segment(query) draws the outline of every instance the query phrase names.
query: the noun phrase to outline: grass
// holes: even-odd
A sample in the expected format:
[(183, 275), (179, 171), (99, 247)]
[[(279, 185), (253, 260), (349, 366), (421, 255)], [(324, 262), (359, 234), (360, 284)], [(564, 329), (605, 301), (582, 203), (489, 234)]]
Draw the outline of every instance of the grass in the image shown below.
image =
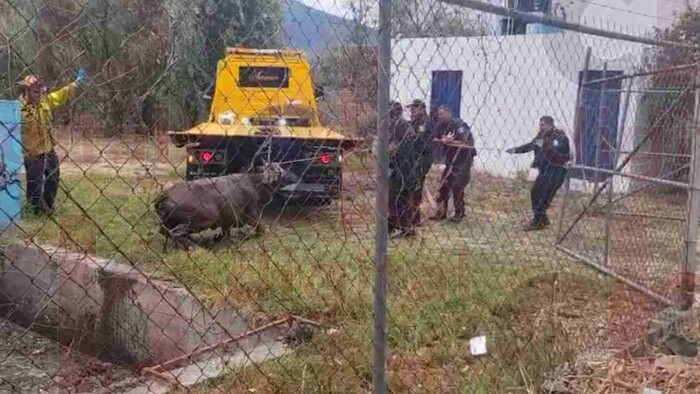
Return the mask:
[[(372, 285), (374, 275), (371, 195), (357, 192), (347, 208), (354, 217), (346, 227), (337, 222), (337, 206), (295, 211), (274, 221), (275, 213), (267, 215), (275, 223), (264, 238), (240, 242), (218, 249), (198, 249), (161, 254), (162, 241), (150, 203), (164, 182), (173, 181), (172, 175), (155, 179), (128, 172), (121, 176), (98, 170), (86, 172), (66, 171), (63, 180), (66, 193), (61, 194), (57, 222), (28, 216), (22, 223), (23, 237), (55, 245), (61, 237), (61, 226), (75, 248), (94, 248), (99, 255), (119, 257), (140, 270), (185, 284), (200, 300), (214, 308), (236, 308), (254, 324), (292, 313), (314, 319), (336, 329), (303, 344), (295, 355), (248, 367), (196, 389), (200, 392), (326, 392), (351, 393), (370, 390), (373, 322)], [(390, 247), (389, 314), (390, 321), (388, 366), (390, 385), (395, 392), (457, 392), (486, 393), (535, 390), (548, 370), (571, 359), (577, 351), (592, 343), (590, 336), (612, 287), (609, 282), (574, 265), (566, 266), (551, 248), (552, 233), (526, 234), (515, 231), (515, 220), (528, 198), (522, 185), (477, 176), (476, 187), (484, 192), (470, 193), (472, 212), (467, 222), (459, 225), (431, 225), (418, 239), (393, 241)], [(469, 339), (478, 335), (488, 335), (489, 355), (479, 358), (470, 356)], [(570, 313), (566, 319), (558, 313), (564, 309)]]

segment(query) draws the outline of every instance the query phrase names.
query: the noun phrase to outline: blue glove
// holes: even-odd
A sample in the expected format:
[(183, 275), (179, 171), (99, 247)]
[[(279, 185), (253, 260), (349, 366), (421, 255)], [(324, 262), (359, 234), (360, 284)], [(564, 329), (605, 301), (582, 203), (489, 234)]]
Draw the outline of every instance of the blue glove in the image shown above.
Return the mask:
[(75, 81), (78, 85), (81, 85), (86, 81), (88, 77), (87, 73), (84, 69), (80, 68), (78, 72)]

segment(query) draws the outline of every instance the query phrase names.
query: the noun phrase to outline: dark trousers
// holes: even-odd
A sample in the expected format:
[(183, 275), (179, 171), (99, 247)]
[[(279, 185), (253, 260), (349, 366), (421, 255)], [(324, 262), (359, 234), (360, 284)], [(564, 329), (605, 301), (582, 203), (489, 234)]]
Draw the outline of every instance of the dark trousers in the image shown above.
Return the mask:
[(24, 159), (24, 163), (26, 171), (27, 185), (27, 198), (32, 210), (36, 213), (50, 212), (54, 207), (54, 201), (58, 190), (60, 174), (60, 167), (58, 158), (56, 152), (52, 151), (32, 157), (28, 157)]
[(442, 175), (441, 181), (436, 202), (437, 202), (441, 212), (446, 213), (449, 199), (451, 195), (455, 209), (455, 216), (460, 217), (464, 216), (465, 210), (465, 194), (464, 190), (470, 181), (471, 175), (472, 162), (468, 161), (458, 165), (446, 167)]
[(539, 225), (548, 223), (547, 211), (558, 190), (563, 184), (566, 178), (567, 172), (567, 168), (554, 165), (548, 165), (541, 169), (531, 190), (531, 201), (533, 212), (533, 225)]
[(427, 177), (427, 173), (421, 176), (420, 182), (420, 186), (419, 190), (415, 192), (412, 196), (412, 205), (414, 209), (413, 218), (413, 225), (418, 227), (421, 223), (421, 215), (420, 208), (422, 204), (423, 198), (423, 193), (425, 182)]
[(410, 204), (411, 210), (412, 208), (411, 222), (413, 226), (419, 226), (421, 222), (421, 215), (420, 208), (422, 204), (423, 195), (422, 186), (421, 189), (415, 193), (411, 197)]
[(404, 194), (394, 195), (390, 197), (389, 205), (389, 232), (400, 230), (406, 232), (414, 230), (420, 219), (419, 215), (420, 201), (417, 192), (413, 194)]

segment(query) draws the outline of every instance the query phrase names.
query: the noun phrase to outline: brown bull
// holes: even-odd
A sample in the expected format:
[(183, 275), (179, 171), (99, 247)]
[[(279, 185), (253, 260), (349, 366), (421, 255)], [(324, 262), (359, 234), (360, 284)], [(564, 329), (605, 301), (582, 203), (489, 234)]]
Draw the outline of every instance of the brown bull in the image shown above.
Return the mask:
[(210, 229), (221, 229), (220, 240), (230, 235), (230, 230), (235, 227), (251, 226), (255, 235), (264, 234), (264, 227), (260, 220), (263, 206), (270, 201), (272, 194), (276, 188), (295, 183), (299, 180), (294, 174), (281, 168), (278, 164), (273, 163), (266, 165), (252, 173), (234, 174), (213, 178), (204, 178), (178, 184), (170, 188), (157, 198), (154, 205), (160, 220), (160, 231), (166, 237), (163, 249), (165, 254), (170, 238), (182, 245), (192, 242), (191, 235)]

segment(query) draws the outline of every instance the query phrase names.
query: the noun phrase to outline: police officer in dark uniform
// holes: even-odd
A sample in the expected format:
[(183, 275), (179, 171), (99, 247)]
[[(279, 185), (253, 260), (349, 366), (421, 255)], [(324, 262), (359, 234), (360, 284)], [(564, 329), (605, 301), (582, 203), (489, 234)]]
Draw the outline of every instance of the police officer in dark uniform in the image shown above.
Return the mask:
[(531, 201), (533, 213), (533, 220), (525, 227), (526, 231), (540, 230), (548, 226), (550, 222), (546, 212), (558, 190), (564, 182), (568, 171), (566, 164), (571, 158), (569, 139), (563, 131), (555, 127), (553, 117), (544, 115), (540, 120), (539, 125), (540, 130), (534, 140), (524, 145), (509, 149), (505, 152), (513, 154), (520, 154), (534, 151), (535, 157), (531, 167), (538, 169), (539, 173), (531, 190)]
[(436, 140), (442, 143), (446, 147), (445, 162), (445, 168), (442, 176), (437, 198), (438, 210), (435, 216), (431, 217), (432, 220), (444, 220), (447, 216), (449, 198), (452, 196), (455, 211), (454, 215), (450, 220), (454, 222), (459, 222), (464, 218), (465, 210), (465, 203), (464, 190), (470, 181), (474, 158), (477, 154), (474, 143), (474, 138), (470, 128), (463, 120), (453, 117), (448, 107), (439, 107), (437, 114), (437, 131)]
[(390, 149), (396, 147), (404, 138), (411, 128), (411, 124), (403, 118), (403, 108), (402, 104), (396, 101), (392, 101), (390, 104), (390, 111), (389, 115), (390, 123), (390, 132), (389, 139)]
[(418, 162), (419, 180), (419, 187), (415, 192), (411, 199), (412, 206), (416, 207), (413, 221), (416, 226), (421, 223), (420, 208), (422, 203), (423, 191), (426, 178), (432, 166), (434, 159), (433, 152), (434, 124), (434, 120), (428, 115), (425, 104), (420, 98), (412, 101), (409, 107), (410, 111), (411, 123), (412, 128), (415, 133), (415, 158)]
[(389, 143), (390, 159), (389, 200), (389, 232), (394, 237), (409, 237), (415, 235), (415, 213), (418, 208), (414, 203), (413, 196), (420, 187), (419, 163), (416, 158), (415, 143), (415, 134), (409, 122), (402, 117), (403, 111), (402, 105), (397, 102), (392, 102), (390, 108), (390, 139)]

